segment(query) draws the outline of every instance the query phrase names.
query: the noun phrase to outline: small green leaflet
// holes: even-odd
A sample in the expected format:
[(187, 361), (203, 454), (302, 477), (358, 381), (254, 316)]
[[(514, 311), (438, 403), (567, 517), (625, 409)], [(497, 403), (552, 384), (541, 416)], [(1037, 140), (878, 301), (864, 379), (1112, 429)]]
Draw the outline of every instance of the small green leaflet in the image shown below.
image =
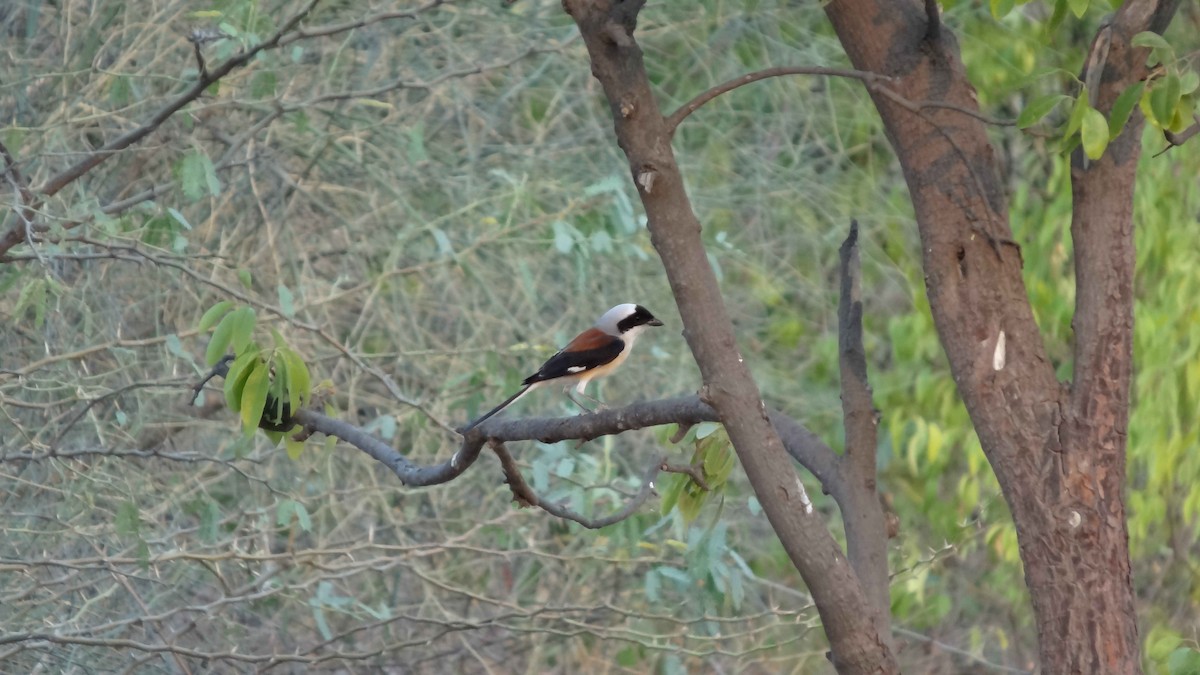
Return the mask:
[(1081, 130), (1081, 139), (1085, 154), (1089, 159), (1096, 160), (1102, 156), (1109, 140), (1109, 131), (1107, 121), (1103, 114), (1089, 106), (1084, 113)]

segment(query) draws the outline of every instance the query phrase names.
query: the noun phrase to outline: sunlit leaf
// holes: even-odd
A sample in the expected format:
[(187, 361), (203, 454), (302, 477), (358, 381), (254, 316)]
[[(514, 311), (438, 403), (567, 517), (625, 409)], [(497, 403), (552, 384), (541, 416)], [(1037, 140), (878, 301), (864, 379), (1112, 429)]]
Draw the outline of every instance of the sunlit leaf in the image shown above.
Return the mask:
[(251, 342), (256, 322), (256, 313), (254, 309), (248, 306), (242, 306), (230, 314), (225, 318), (233, 323), (230, 334), (230, 341), (236, 354), (241, 354)]
[(1179, 77), (1172, 73), (1155, 84), (1150, 93), (1150, 107), (1157, 125), (1161, 127), (1170, 127), (1175, 109), (1180, 97), (1181, 82)]
[(240, 355), (230, 364), (224, 383), (224, 393), (227, 404), (232, 410), (240, 411), (242, 394), (247, 380), (255, 365), (260, 362), (258, 350), (250, 350)]
[(1076, 99), (1066, 127), (1064, 131), (1063, 138), (1068, 139), (1076, 134), (1081, 127), (1085, 111), (1089, 108), (1088, 97), (1088, 90), (1085, 84), (1081, 89), (1080, 93)]
[(227, 352), (231, 341), (234, 328), (237, 322), (236, 311), (225, 315), (217, 325), (206, 349), (206, 364), (211, 367), (215, 365)]
[(311, 386), (310, 374), (306, 364), (295, 351), (289, 348), (280, 349), (281, 361), (287, 373), (289, 384), (287, 393), (289, 405), (294, 412), (307, 404), (310, 396)]
[(1017, 126), (1023, 129), (1037, 124), (1044, 118), (1057, 106), (1064, 101), (1070, 100), (1069, 96), (1062, 94), (1052, 94), (1040, 97), (1029, 103), (1022, 111), (1018, 117)]
[(1081, 140), (1085, 153), (1089, 159), (1096, 160), (1102, 156), (1109, 141), (1109, 131), (1107, 121), (1103, 114), (1090, 107), (1085, 110), (1081, 131)]
[(1144, 31), (1134, 36), (1130, 41), (1131, 45), (1137, 47), (1144, 47), (1154, 49), (1160, 49), (1169, 52), (1173, 50), (1172, 46), (1160, 34), (1150, 31)]
[(269, 387), (269, 367), (260, 361), (256, 360), (242, 390), (241, 399), (240, 416), (243, 427), (243, 434), (248, 437), (252, 436), (262, 418)]

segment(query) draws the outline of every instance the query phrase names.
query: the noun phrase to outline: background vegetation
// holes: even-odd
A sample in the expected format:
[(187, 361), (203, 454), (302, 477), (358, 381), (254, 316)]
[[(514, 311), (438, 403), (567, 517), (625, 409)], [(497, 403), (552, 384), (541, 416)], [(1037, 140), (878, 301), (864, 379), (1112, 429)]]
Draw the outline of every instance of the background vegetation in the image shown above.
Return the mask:
[[(821, 672), (828, 669), (816, 614), (739, 473), (692, 525), (655, 507), (596, 534), (513, 505), (491, 459), (445, 487), (408, 491), (360, 451), (311, 443), (296, 461), (259, 436), (245, 441), (215, 388), (189, 406), (190, 388), (206, 371), (199, 316), (220, 299), (250, 303), (305, 356), (315, 379), (333, 381), (332, 406), (424, 463), (445, 458), (457, 445), (451, 429), (505, 397), (534, 366), (613, 303), (638, 300), (668, 322), (635, 353), (629, 373), (602, 385), (603, 398), (621, 402), (690, 392), (699, 384), (597, 88), (574, 27), (555, 2), (435, 4), (411, 17), (380, 16), (410, 6), (320, 3), (303, 26), (364, 25), (290, 40), (238, 69), (140, 143), (71, 185), (43, 206), (38, 217), (57, 226), (36, 245), (14, 248), (0, 266), (0, 568), (0, 663), (13, 672), (256, 670), (382, 666), (474, 672), (684, 671)], [(866, 345), (881, 424), (881, 485), (901, 523), (891, 548), (893, 609), (906, 670), (936, 673), (1031, 668), (1036, 649), (1012, 525), (950, 378), (929, 317), (907, 195), (873, 109), (859, 83), (796, 77), (764, 81), (718, 98), (683, 123), (675, 145), (736, 322), (766, 398), (836, 444), (841, 429), (836, 377), (836, 251), (851, 216), (863, 223)], [(1166, 143), (1150, 130), (1138, 188), (1137, 380), (1130, 432), (1130, 527), (1148, 669), (1167, 673), (1170, 652), (1200, 640), (1200, 451), (1200, 226), (1199, 158), (1189, 145), (1152, 158)], [(35, 186), (117, 135), (138, 127), (198, 76), (189, 32), (221, 28), (229, 37), (202, 46), (209, 64), (272, 35), (301, 2), (19, 2), (0, 7), (0, 138)], [(653, 5), (643, 13), (638, 37), (667, 109), (727, 78), (773, 65), (841, 65), (843, 54), (817, 6), (709, 1)], [(1071, 309), (1068, 166), (1057, 140), (997, 126), (1008, 164), (1013, 224), (1023, 249), (1027, 286), (1052, 353), (1068, 369)], [(1084, 44), (1046, 38), (1020, 11), (995, 21), (984, 8), (963, 2), (947, 10), (986, 111), (1009, 119), (1042, 93), (1075, 93)], [(670, 436), (667, 429), (589, 443), (513, 447), (537, 490), (599, 514), (619, 503)], [(1167, 37), (1187, 65), (1194, 65), (1200, 12), (1186, 4)], [(523, 399), (515, 413), (572, 414), (575, 408), (547, 391)], [(1098, 6), (1075, 22), (1084, 37), (1104, 18)]]

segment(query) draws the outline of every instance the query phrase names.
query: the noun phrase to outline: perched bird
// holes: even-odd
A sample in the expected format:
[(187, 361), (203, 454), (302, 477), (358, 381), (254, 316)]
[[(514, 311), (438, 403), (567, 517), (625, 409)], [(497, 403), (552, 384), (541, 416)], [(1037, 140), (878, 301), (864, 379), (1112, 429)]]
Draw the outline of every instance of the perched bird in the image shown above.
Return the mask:
[(662, 322), (641, 305), (626, 303), (615, 306), (603, 314), (593, 327), (579, 334), (561, 350), (546, 361), (537, 372), (525, 379), (520, 390), (503, 402), (462, 429), (461, 433), (466, 433), (515, 402), (529, 392), (545, 384), (558, 383), (568, 385), (565, 392), (572, 401), (586, 409), (570, 392), (569, 385), (575, 384), (575, 392), (585, 396), (584, 389), (590, 380), (610, 374), (627, 358), (638, 335), (648, 326), (663, 326)]

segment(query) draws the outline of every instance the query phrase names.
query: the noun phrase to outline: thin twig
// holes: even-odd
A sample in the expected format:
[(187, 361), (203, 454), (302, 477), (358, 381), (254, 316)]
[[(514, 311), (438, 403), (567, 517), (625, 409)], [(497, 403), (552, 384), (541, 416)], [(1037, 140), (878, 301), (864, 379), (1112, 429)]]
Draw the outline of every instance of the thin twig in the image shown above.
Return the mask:
[(186, 105), (202, 95), (205, 90), (218, 80), (234, 70), (252, 61), (259, 52), (278, 47), (281, 39), (297, 25), (313, 8), (319, 0), (309, 0), (308, 4), (284, 23), (270, 38), (239, 53), (197, 80), (192, 86), (158, 111), (143, 125), (109, 142), (63, 172), (51, 178), (35, 191), (45, 197), (50, 197), (119, 151), (136, 143), (157, 129), (160, 125)]
[(488, 444), (498, 458), (515, 500), (522, 506), (539, 508), (559, 518), (573, 521), (589, 529), (599, 529), (628, 519), (646, 502), (653, 490), (653, 482), (658, 473), (666, 467), (666, 456), (659, 457), (644, 474), (639, 492), (619, 510), (607, 516), (596, 518), (588, 518), (560, 504), (543, 501), (525, 480), (514, 460), (501, 441), (489, 440)]
[(703, 464), (675, 465), (664, 462), (660, 467), (663, 472), (683, 474), (690, 476), (693, 481), (703, 490), (707, 492), (711, 490), (704, 476)]
[(425, 12), (446, 3), (448, 0), (432, 0), (425, 4), (409, 10), (399, 11), (381, 12), (359, 19), (338, 24), (333, 24), (305, 29), (299, 29), (293, 32), (280, 41), (280, 46), (285, 46), (299, 40), (330, 36), (385, 21), (405, 18), (412, 19)]
[(665, 121), (667, 135), (673, 135), (677, 127), (684, 119), (706, 103), (721, 95), (739, 87), (768, 78), (790, 75), (816, 75), (857, 79), (871, 84), (891, 79), (877, 73), (841, 68), (806, 66), (784, 66), (761, 70), (740, 76), (711, 88), (693, 98), (668, 116)]
[(1200, 115), (1194, 115), (1195, 123), (1183, 131), (1178, 133), (1173, 132), (1169, 130), (1164, 131), (1164, 136), (1169, 144), (1164, 149), (1152, 156), (1156, 158), (1173, 148), (1180, 146), (1187, 142), (1190, 138), (1200, 133)]

